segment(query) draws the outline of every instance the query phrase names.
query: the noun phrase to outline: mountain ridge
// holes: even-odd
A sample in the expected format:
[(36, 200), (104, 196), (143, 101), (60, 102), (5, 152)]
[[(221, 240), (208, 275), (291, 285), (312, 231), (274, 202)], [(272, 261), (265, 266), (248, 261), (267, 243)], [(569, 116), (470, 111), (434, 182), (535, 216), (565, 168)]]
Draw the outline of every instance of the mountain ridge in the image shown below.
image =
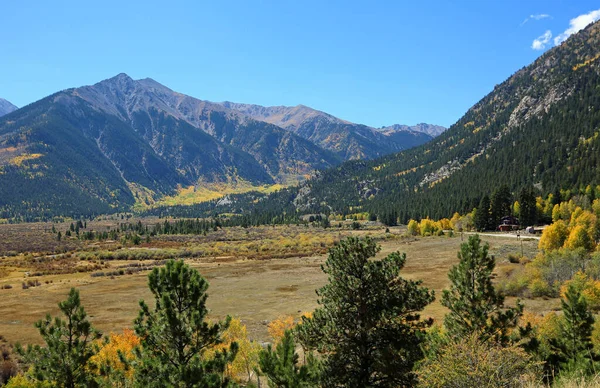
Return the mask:
[(424, 123), (418, 123), (414, 125), (394, 124), (389, 126), (385, 126), (376, 130), (383, 132), (407, 130), (415, 132), (419, 132), (427, 134), (433, 137), (437, 137), (448, 129), (442, 126), (432, 124)]
[[(337, 164), (340, 160), (310, 143), (274, 125), (255, 120), (240, 113), (226, 108), (221, 105), (175, 92), (153, 80), (148, 78), (136, 81), (123, 73), (94, 85), (75, 89), (74, 93), (93, 104), (100, 106), (105, 111), (118, 116), (147, 132), (147, 136), (151, 135), (148, 131), (154, 133), (156, 128), (153, 124), (153, 118), (138, 112), (146, 112), (151, 107), (202, 131), (223, 143), (240, 149), (252, 155), (269, 173), (272, 177), (281, 182), (285, 181), (286, 169), (290, 168), (290, 155), (302, 161), (307, 161), (307, 165), (298, 168), (298, 174), (309, 174), (314, 170)], [(274, 161), (274, 155), (285, 162), (282, 166)], [(152, 144), (159, 146), (157, 139), (153, 137)]]
[[(246, 104), (226, 101), (219, 104), (245, 114), (255, 119), (265, 121), (279, 126), (315, 143), (324, 148), (334, 152), (346, 160), (353, 159), (373, 158), (405, 149), (427, 142), (437, 135), (421, 130), (416, 130), (416, 126), (397, 125), (395, 128), (389, 127), (387, 131), (382, 131), (366, 125), (353, 123), (336, 117), (325, 112), (314, 109), (304, 105), (288, 106), (264, 106), (253, 104)], [(438, 126), (430, 126), (437, 128), (437, 134), (441, 133), (445, 128)]]

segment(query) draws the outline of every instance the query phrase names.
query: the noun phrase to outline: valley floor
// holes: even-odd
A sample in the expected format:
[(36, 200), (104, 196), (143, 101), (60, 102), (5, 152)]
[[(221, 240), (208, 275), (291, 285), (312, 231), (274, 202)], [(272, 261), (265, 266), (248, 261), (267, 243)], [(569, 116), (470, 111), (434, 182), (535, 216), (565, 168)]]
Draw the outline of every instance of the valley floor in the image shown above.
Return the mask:
[[(250, 338), (262, 341), (268, 341), (267, 323), (279, 317), (289, 315), (296, 317), (317, 307), (315, 290), (325, 284), (327, 279), (320, 269), (326, 258), (326, 249), (335, 241), (350, 235), (372, 235), (381, 245), (380, 258), (394, 251), (406, 252), (407, 260), (403, 276), (413, 279), (422, 279), (424, 285), (435, 290), (437, 300), (424, 311), (423, 316), (431, 316), (440, 324), (446, 310), (439, 304), (442, 289), (448, 285), (447, 271), (455, 264), (462, 237), (405, 237), (403, 227), (391, 228), (391, 233), (385, 234), (383, 226), (357, 231), (334, 228), (327, 229), (289, 226), (251, 228), (222, 232), (229, 236), (227, 243), (240, 253), (185, 259), (191, 266), (198, 269), (210, 282), (208, 303), (213, 319), (229, 315), (240, 318), (247, 327)], [(147, 270), (121, 276), (91, 276), (92, 271), (57, 273), (32, 277), (36, 257), (18, 255), (0, 258), (0, 288), (10, 284), (11, 289), (0, 289), (0, 334), (10, 342), (37, 343), (41, 340), (33, 323), (47, 314), (58, 315), (57, 303), (65, 298), (71, 286), (80, 289), (83, 304), (93, 324), (104, 332), (119, 332), (132, 326), (133, 319), (137, 316), (139, 300), (153, 301), (147, 286)], [(501, 277), (520, 264), (510, 264), (507, 259), (508, 254), (521, 255), (521, 243), (514, 238), (490, 236), (482, 236), (483, 241), (488, 241), (498, 263), (497, 271)], [(537, 300), (526, 300), (526, 310), (540, 313), (558, 308), (558, 300)], [(189, 248), (191, 244), (214, 246), (225, 242), (217, 241), (210, 234), (205, 237), (199, 236), (182, 238), (179, 243)], [(277, 241), (306, 240), (310, 242), (278, 255)], [(115, 260), (103, 262), (105, 271), (140, 262), (136, 260)], [(250, 244), (265, 242), (271, 247), (256, 248), (256, 252), (266, 249), (264, 255), (250, 255), (242, 249)], [(525, 255), (531, 257), (537, 252), (537, 240), (527, 239), (522, 243)], [(24, 228), (17, 225), (0, 225), (0, 240), (6, 240), (14, 228)], [(34, 279), (40, 282), (39, 286), (23, 289), (22, 283)], [(146, 247), (121, 249), (158, 250), (151, 243)], [(77, 246), (73, 252), (90, 249), (73, 242)], [(81, 268), (81, 262), (71, 261), (69, 265)], [(37, 224), (40, 229), (47, 230), (52, 225)], [(168, 238), (171, 247), (176, 238), (172, 236)], [(163, 245), (168, 242), (158, 237)]]

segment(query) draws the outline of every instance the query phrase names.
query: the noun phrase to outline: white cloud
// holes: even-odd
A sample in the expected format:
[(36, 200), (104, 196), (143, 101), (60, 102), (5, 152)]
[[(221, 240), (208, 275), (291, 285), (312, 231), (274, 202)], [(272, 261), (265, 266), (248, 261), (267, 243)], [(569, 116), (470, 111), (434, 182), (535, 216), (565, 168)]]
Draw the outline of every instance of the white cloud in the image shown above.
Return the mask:
[(528, 22), (530, 20), (540, 20), (552, 17), (548, 14), (533, 14), (528, 16), (521, 24), (521, 26), (522, 26)]
[(552, 37), (552, 32), (548, 29), (544, 34), (535, 39), (532, 43), (531, 48), (535, 50), (543, 50), (550, 41)]
[(559, 45), (563, 42), (570, 36), (575, 33), (583, 29), (590, 24), (600, 19), (600, 9), (584, 14), (580, 15), (570, 20), (570, 24), (569, 28), (562, 33), (558, 35), (554, 38), (554, 44)]

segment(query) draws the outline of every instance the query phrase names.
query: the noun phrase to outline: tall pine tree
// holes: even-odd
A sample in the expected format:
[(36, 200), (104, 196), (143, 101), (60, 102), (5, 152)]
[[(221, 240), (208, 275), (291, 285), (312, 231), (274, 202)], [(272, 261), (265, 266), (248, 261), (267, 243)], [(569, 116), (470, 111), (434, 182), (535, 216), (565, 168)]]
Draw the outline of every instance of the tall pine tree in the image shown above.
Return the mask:
[(493, 287), (492, 280), (495, 263), (494, 257), (488, 255), (489, 245), (482, 243), (478, 235), (469, 236), (468, 242), (462, 244), (458, 254), (459, 264), (450, 269), (449, 276), (451, 286), (449, 290), (444, 290), (441, 303), (451, 311), (445, 316), (444, 323), (450, 335), (454, 337), (463, 337), (469, 334), (475, 334), (485, 341), (492, 339), (502, 342), (508, 341), (509, 330), (517, 325), (518, 318), (522, 315), (523, 305), (517, 301), (516, 307), (508, 308), (504, 307), (504, 296)]
[(511, 215), (511, 211), (512, 197), (510, 190), (507, 185), (502, 185), (494, 192), (491, 199), (490, 214), (490, 225), (489, 229), (494, 230), (500, 223), (501, 218), (505, 216)]
[(591, 375), (594, 371), (594, 361), (598, 361), (599, 358), (593, 349), (592, 336), (593, 327), (595, 320), (592, 313), (588, 307), (586, 300), (573, 284), (570, 284), (561, 302), (562, 306), (563, 317), (560, 328), (560, 336), (550, 341), (553, 352), (548, 363), (560, 370), (571, 375), (575, 374), (580, 375)]
[(324, 369), (323, 378), (325, 386), (372, 387), (409, 386), (414, 384), (415, 377), (412, 371), (415, 362), (422, 357), (421, 345), (425, 328), (431, 325), (431, 320), (420, 321), (419, 312), (434, 299), (433, 292), (420, 286), (420, 282), (402, 279), (400, 273), (407, 257), (396, 252), (380, 260), (371, 260), (380, 249), (373, 240), (350, 237), (331, 249), (323, 269), (329, 278), (329, 283), (317, 291), (320, 307), (315, 310), (312, 318), (304, 318), (298, 329), (299, 338), (305, 349), (318, 349), (324, 356)]
[(223, 377), (226, 365), (233, 360), (237, 351), (237, 343), (232, 343), (230, 349), (217, 352), (213, 358), (204, 357), (205, 350), (222, 342), (221, 334), (229, 325), (230, 319), (212, 324), (205, 321), (208, 311), (206, 304), (208, 283), (197, 271), (180, 261), (169, 260), (163, 268), (156, 268), (149, 274), (149, 287), (155, 298), (155, 308), (151, 309), (144, 301), (140, 302), (141, 311), (135, 322), (135, 331), (141, 340), (141, 349), (138, 355), (140, 361), (134, 366), (137, 382), (149, 387), (224, 387), (229, 385), (229, 381)]
[(46, 381), (61, 387), (72, 388), (80, 386), (92, 387), (96, 385), (92, 375), (89, 370), (88, 365), (89, 360), (96, 353), (92, 342), (101, 337), (100, 333), (93, 328), (80, 301), (79, 291), (73, 288), (69, 292), (67, 300), (59, 303), (59, 308), (66, 318), (64, 320), (59, 317), (53, 319), (48, 314), (44, 320), (39, 321), (35, 324), (47, 346), (42, 347), (38, 345), (30, 346), (25, 350), (18, 345), (17, 349), (26, 363), (32, 366), (32, 377), (39, 381)]
[(481, 200), (478, 207), (476, 208), (474, 220), (474, 225), (477, 231), (484, 231), (490, 228), (491, 224), (490, 213), (490, 199), (486, 194)]

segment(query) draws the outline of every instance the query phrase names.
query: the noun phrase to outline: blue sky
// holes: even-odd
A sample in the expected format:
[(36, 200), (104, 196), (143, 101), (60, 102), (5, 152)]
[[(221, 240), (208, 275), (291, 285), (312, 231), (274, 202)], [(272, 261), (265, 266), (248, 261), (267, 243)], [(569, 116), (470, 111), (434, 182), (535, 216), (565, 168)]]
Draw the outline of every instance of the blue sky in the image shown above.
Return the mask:
[(124, 72), (136, 79), (150, 77), (177, 91), (211, 101), (225, 100), (266, 105), (291, 105), (304, 104), (354, 122), (375, 126), (429, 122), (448, 126), (458, 120), (466, 110), (510, 75), (532, 61), (580, 24), (600, 17), (600, 2), (586, 0), (420, 1), (311, 1), (149, 1), (49, 1), (3, 0), (0, 4), (0, 96), (22, 106), (62, 89), (94, 83)]

